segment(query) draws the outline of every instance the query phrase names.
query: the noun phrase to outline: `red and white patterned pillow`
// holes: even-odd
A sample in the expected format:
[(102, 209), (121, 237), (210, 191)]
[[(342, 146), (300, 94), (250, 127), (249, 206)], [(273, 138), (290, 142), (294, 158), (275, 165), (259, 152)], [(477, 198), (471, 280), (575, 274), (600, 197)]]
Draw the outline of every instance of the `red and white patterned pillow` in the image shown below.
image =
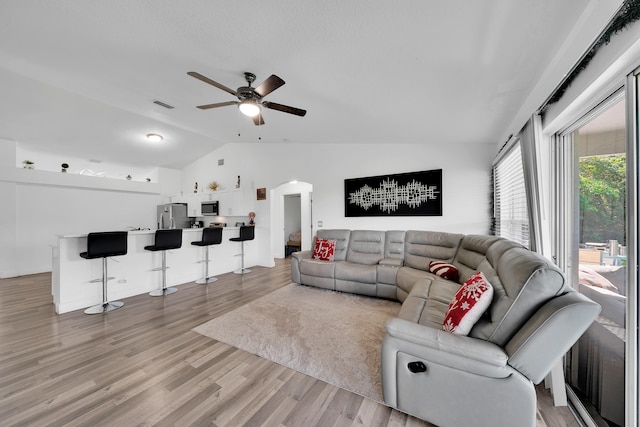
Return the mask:
[(316, 238), (314, 249), (313, 253), (312, 258), (318, 260), (330, 261), (334, 261), (334, 256), (336, 240), (334, 239), (326, 239)]
[(459, 273), (457, 269), (453, 264), (447, 263), (443, 261), (431, 261), (429, 265), (429, 270), (430, 272), (448, 280), (457, 281), (459, 277)]
[(482, 272), (477, 272), (466, 281), (456, 293), (449, 305), (443, 324), (443, 330), (459, 335), (468, 335), (472, 328), (482, 315), (489, 307), (492, 301), (493, 293), (493, 288)]

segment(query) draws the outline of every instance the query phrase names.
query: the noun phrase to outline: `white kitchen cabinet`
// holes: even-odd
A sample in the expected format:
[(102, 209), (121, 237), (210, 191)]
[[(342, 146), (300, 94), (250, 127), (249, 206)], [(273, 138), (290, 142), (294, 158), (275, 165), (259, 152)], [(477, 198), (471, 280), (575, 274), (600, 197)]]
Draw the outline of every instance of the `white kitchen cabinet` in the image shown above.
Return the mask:
[(192, 217), (198, 217), (202, 216), (201, 205), (203, 199), (202, 195), (198, 194), (194, 194), (187, 197), (187, 216)]
[(235, 190), (219, 192), (219, 212), (221, 216), (243, 216), (247, 214), (244, 197), (244, 193), (242, 189), (237, 189)]
[(188, 196), (178, 195), (173, 195), (172, 197), (171, 195), (169, 202), (172, 203), (187, 203), (187, 200)]
[(214, 191), (216, 192), (212, 192), (204, 193), (202, 195), (202, 200), (205, 201), (218, 201), (219, 199), (219, 191)]

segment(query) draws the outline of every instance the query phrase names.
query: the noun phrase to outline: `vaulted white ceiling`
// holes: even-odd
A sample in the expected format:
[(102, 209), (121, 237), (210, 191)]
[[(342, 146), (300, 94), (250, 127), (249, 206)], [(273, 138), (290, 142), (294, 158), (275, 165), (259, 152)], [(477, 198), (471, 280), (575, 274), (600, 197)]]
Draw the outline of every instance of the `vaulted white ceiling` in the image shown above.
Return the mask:
[[(229, 142), (341, 143), (499, 143), (534, 111), (608, 22), (618, 0), (482, 0), (327, 1), (275, 0), (263, 1), (177, 0), (3, 0), (0, 4), (0, 138), (14, 140), (30, 149), (114, 162), (178, 168)], [(235, 100), (234, 96), (186, 75), (189, 70), (198, 72), (233, 89), (244, 85), (243, 71), (256, 73), (256, 85), (273, 73), (287, 82), (265, 99), (308, 110), (304, 118), (266, 109), (264, 126), (257, 127), (234, 106), (202, 111), (196, 105)], [(165, 136), (161, 144), (150, 145), (143, 136), (154, 131)], [(152, 103), (155, 99), (176, 107), (169, 110)], [(607, 3), (606, 14), (597, 8)]]

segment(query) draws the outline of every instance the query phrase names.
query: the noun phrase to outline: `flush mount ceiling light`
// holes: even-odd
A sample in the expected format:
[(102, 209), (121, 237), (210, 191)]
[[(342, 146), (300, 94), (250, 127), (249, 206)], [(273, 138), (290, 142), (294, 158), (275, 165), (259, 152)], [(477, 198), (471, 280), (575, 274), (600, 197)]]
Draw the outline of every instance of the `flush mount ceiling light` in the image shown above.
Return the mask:
[(150, 133), (151, 134), (147, 134), (146, 137), (149, 141), (154, 142), (159, 142), (163, 140), (163, 136), (158, 134)]
[(239, 104), (239, 108), (241, 112), (245, 115), (249, 117), (254, 117), (260, 114), (260, 109), (256, 101), (252, 99), (248, 99), (243, 101)]

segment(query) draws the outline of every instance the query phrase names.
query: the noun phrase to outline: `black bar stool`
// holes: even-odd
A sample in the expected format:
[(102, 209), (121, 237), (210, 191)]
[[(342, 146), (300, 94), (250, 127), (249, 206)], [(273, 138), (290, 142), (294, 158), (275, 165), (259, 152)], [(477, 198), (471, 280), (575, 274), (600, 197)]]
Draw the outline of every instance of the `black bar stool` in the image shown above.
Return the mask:
[(109, 302), (107, 296), (107, 282), (114, 277), (108, 277), (107, 262), (108, 257), (118, 256), (127, 254), (127, 231), (115, 231), (113, 232), (101, 232), (89, 233), (87, 237), (87, 251), (79, 254), (82, 258), (89, 259), (102, 258), (103, 264), (103, 269), (102, 278), (91, 280), (90, 283), (102, 282), (102, 292), (103, 294), (102, 303), (88, 308), (83, 312), (87, 314), (97, 314), (112, 311), (122, 307), (125, 303), (118, 301)]
[(182, 245), (182, 229), (167, 229), (165, 230), (156, 230), (155, 235), (155, 241), (154, 245), (144, 247), (145, 250), (154, 251), (162, 251), (162, 267), (153, 269), (152, 271), (162, 271), (162, 289), (155, 290), (150, 292), (149, 295), (154, 296), (160, 296), (172, 294), (178, 291), (175, 287), (166, 288), (166, 269), (170, 267), (166, 267), (166, 251), (172, 249), (179, 249)]
[(255, 226), (241, 226), (240, 228), (239, 237), (229, 239), (230, 241), (241, 242), (241, 255), (242, 259), (241, 264), (241, 269), (233, 272), (239, 274), (244, 274), (252, 272), (250, 269), (244, 269), (244, 242), (250, 240), (254, 240)]
[(217, 278), (213, 277), (209, 277), (209, 246), (221, 244), (222, 240), (222, 236), (223, 228), (217, 228), (209, 227), (203, 229), (202, 237), (201, 241), (197, 241), (191, 242), (192, 245), (201, 246), (205, 246), (205, 260), (200, 262), (205, 262), (205, 274), (203, 278), (196, 280), (196, 283), (201, 284), (205, 284), (212, 283), (218, 280)]

